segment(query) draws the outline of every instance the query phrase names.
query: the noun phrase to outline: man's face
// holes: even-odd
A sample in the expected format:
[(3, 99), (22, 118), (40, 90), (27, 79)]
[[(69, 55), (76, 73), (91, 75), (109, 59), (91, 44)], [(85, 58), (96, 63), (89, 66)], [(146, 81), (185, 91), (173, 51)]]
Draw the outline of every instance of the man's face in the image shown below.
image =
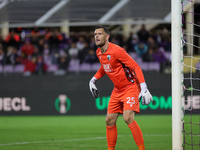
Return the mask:
[(100, 29), (96, 29), (94, 33), (95, 40), (95, 44), (100, 47), (104, 46), (104, 44), (105, 44), (109, 37), (108, 33), (107, 35), (106, 32), (105, 33), (103, 28), (98, 28)]

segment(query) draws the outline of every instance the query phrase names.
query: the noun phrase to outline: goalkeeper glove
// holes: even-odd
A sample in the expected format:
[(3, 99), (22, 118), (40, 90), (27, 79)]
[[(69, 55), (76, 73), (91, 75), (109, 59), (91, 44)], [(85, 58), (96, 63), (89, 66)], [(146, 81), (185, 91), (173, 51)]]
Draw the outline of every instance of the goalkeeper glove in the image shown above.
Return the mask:
[(90, 80), (89, 85), (89, 87), (92, 94), (95, 98), (99, 97), (99, 92), (95, 84), (95, 82), (98, 80), (94, 77)]
[(149, 103), (152, 101), (153, 101), (152, 95), (151, 94), (147, 88), (147, 86), (145, 82), (140, 84), (141, 90), (140, 94), (139, 95), (139, 101), (143, 100), (142, 101), (142, 104), (145, 105), (151, 104)]

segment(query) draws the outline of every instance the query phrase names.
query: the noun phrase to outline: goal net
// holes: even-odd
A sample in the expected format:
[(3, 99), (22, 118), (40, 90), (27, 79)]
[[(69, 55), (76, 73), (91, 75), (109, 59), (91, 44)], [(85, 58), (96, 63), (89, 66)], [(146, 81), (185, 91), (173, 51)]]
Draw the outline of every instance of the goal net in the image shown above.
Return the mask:
[(182, 79), (181, 83), (182, 87), (182, 92), (181, 96), (183, 101), (182, 107), (183, 113), (182, 121), (183, 127), (182, 125), (183, 132), (182, 130), (183, 136), (183, 150), (200, 150), (200, 1), (198, 0), (181, 0), (182, 11), (181, 16), (182, 14), (181, 37), (181, 73)]

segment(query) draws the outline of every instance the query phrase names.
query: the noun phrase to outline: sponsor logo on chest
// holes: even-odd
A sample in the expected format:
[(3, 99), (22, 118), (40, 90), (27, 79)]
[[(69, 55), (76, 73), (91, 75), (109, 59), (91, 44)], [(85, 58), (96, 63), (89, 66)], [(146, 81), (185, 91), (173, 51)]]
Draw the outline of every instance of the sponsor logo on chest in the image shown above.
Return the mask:
[(113, 70), (111, 64), (103, 64), (104, 71), (107, 72), (112, 72)]
[(103, 56), (99, 56), (100, 59), (102, 63), (103, 68), (105, 72), (112, 72), (113, 70), (111, 64), (111, 55), (105, 55), (102, 57)]

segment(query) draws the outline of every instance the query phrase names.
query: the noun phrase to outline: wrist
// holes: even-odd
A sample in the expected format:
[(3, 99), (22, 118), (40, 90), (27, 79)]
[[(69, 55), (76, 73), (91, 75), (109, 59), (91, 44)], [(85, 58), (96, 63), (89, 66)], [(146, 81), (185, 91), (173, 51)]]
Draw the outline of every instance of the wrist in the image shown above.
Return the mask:
[(141, 91), (142, 91), (147, 89), (147, 86), (145, 82), (141, 83), (140, 84)]
[(92, 79), (90, 81), (94, 83), (98, 80), (97, 79), (96, 77), (92, 77)]

